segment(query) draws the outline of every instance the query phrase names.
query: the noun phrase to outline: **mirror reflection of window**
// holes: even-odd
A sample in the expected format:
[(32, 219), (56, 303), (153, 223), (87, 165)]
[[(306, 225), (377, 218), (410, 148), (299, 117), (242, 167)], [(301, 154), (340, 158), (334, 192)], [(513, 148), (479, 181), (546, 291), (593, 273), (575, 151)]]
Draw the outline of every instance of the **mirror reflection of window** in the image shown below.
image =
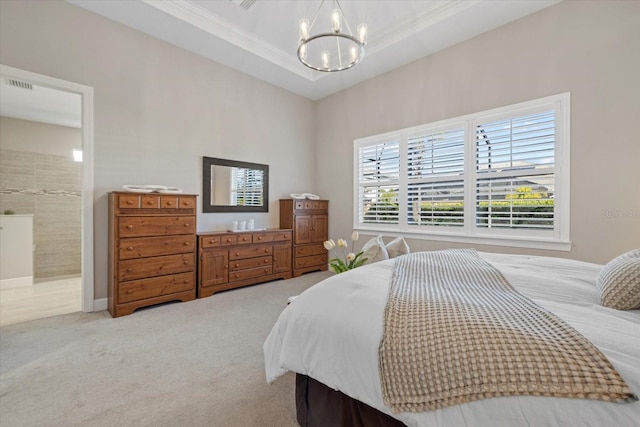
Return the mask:
[(232, 175), (231, 197), (235, 205), (240, 206), (262, 206), (263, 202), (262, 197), (263, 192), (264, 174), (262, 170), (239, 168), (233, 168)]

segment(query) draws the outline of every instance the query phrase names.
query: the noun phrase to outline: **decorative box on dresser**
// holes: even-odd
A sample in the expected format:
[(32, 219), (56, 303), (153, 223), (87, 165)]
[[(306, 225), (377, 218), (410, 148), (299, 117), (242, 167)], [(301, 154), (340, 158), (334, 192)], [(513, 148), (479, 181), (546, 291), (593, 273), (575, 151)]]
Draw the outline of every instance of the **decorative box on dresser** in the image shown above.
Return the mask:
[(236, 232), (210, 232), (198, 233), (198, 298), (210, 296), (216, 292), (259, 283), (279, 279), (288, 279), (292, 277), (292, 229), (269, 229), (263, 230)]
[(178, 194), (146, 194), (123, 192), (110, 192), (109, 197), (109, 270), (108, 309), (113, 317), (131, 314), (137, 308), (174, 300), (188, 301), (196, 298), (196, 195)]
[(328, 254), (322, 243), (328, 239), (328, 200), (286, 199), (280, 199), (280, 228), (293, 228), (293, 277), (297, 277), (304, 273), (308, 272), (328, 269)]

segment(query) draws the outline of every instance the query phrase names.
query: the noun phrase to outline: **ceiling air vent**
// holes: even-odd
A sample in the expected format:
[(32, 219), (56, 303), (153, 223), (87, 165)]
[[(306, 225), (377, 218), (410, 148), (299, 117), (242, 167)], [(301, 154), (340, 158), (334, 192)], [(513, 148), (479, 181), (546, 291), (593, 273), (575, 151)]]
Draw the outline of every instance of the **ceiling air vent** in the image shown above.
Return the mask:
[(245, 10), (247, 10), (254, 4), (256, 0), (230, 0), (232, 3), (240, 7)]
[(7, 85), (28, 90), (32, 90), (34, 89), (32, 84), (30, 83), (17, 80), (13, 79), (6, 79)]

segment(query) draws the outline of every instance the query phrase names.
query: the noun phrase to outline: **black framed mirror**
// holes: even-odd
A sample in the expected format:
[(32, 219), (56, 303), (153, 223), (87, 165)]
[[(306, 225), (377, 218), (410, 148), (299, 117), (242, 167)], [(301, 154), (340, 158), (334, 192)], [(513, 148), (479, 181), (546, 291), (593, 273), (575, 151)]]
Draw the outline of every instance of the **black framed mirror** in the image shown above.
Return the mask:
[(203, 212), (268, 212), (268, 197), (269, 169), (268, 165), (216, 158), (208, 157), (203, 157)]

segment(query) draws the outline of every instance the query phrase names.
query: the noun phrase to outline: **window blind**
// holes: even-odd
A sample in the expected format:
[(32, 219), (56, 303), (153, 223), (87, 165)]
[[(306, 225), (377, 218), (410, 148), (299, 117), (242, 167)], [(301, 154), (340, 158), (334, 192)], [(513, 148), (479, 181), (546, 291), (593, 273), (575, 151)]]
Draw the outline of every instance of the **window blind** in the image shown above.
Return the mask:
[(465, 141), (464, 128), (460, 127), (408, 138), (407, 147), (407, 175), (408, 179), (407, 190), (407, 223), (411, 225), (463, 226), (464, 214), (464, 149)]
[(264, 174), (262, 170), (249, 169), (243, 168), (232, 168), (232, 198), (237, 206), (263, 206), (262, 193)]
[(477, 172), (475, 214), (477, 227), (487, 228), (534, 229), (553, 230), (554, 226), (555, 122), (555, 111), (545, 111), (538, 113), (487, 122), (480, 121), (476, 126), (476, 168)]
[(400, 163), (400, 147), (398, 139), (359, 146), (358, 154), (359, 186), (358, 202), (359, 221), (363, 223), (376, 224), (397, 224), (399, 220), (398, 198)]

